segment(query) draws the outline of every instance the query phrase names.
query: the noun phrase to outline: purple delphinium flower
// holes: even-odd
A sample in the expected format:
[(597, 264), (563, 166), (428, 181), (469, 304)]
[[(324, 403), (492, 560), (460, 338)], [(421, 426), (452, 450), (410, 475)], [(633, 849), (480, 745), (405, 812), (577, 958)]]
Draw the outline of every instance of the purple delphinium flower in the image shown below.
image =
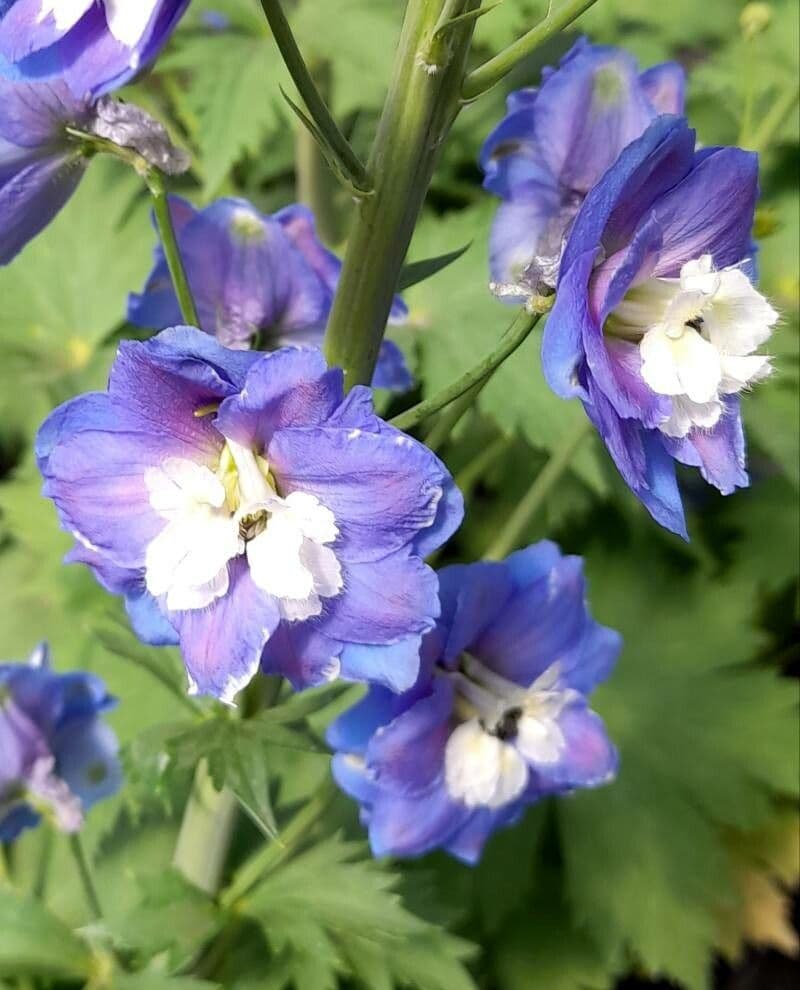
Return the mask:
[(98, 96), (122, 85), (156, 57), (187, 7), (189, 0), (11, 0), (0, 6), (0, 70), (11, 78), (30, 80), (59, 79), (64, 80), (76, 96)]
[(497, 212), (490, 241), (490, 265), (494, 292), (511, 302), (524, 301), (534, 293), (555, 287), (564, 240), (583, 199), (627, 145), (641, 135), (657, 114), (683, 112), (685, 75), (678, 63), (663, 63), (641, 73), (634, 57), (619, 48), (592, 45), (581, 37), (555, 68), (544, 68), (541, 86), (510, 93), (506, 116), (485, 141), (479, 162), (485, 173), (484, 186), (504, 200)]
[(6, 264), (53, 219), (76, 189), (88, 161), (79, 144), (71, 140), (65, 128), (69, 125), (85, 129), (93, 116), (90, 102), (73, 97), (64, 83), (42, 84), (16, 83), (0, 78), (0, 265)]
[(417, 677), (419, 641), (438, 616), (437, 578), (422, 560), (455, 531), (463, 515), (462, 499), (445, 467), (426, 447), (380, 420), (373, 412), (369, 388), (357, 387), (344, 396), (342, 371), (328, 368), (318, 349), (285, 348), (271, 353), (229, 350), (195, 328), (176, 327), (147, 341), (121, 343), (106, 392), (84, 395), (58, 408), (39, 430), (37, 452), (47, 495), (55, 501), (62, 524), (79, 541), (70, 559), (88, 564), (108, 590), (125, 595), (136, 632), (149, 643), (180, 642), (192, 690), (230, 700), (257, 673), (262, 657), (265, 671), (284, 673), (298, 687), (338, 676), (408, 689)]
[[(201, 211), (179, 197), (171, 196), (170, 207), (178, 243), (198, 313), (200, 328), (216, 337), (225, 346), (240, 349), (257, 348), (271, 350), (287, 344), (320, 347), (341, 271), (341, 261), (318, 241), (312, 211), (301, 205), (290, 206), (271, 216), (262, 214), (243, 198), (222, 198)], [(159, 330), (181, 323), (181, 312), (161, 246), (156, 247), (155, 264), (142, 293), (130, 296), (127, 319), (135, 325)], [(391, 341), (383, 341), (372, 385), (399, 391), (407, 390), (414, 384), (399, 347)], [(390, 322), (403, 323), (408, 313), (402, 301), (397, 298), (390, 314)]]
[(11, 841), (24, 829), (36, 825), (44, 813), (63, 831), (74, 832), (80, 828), (84, 814), (92, 805), (116, 792), (121, 784), (121, 767), (117, 756), (118, 746), (113, 730), (99, 717), (115, 703), (97, 677), (84, 673), (57, 674), (50, 669), (47, 646), (42, 645), (35, 650), (27, 664), (0, 664), (0, 841)]
[(329, 727), (328, 740), (336, 752), (332, 769), (339, 785), (359, 802), (375, 855), (416, 856), (440, 847), (468, 863), (476, 862), (490, 833), (519, 819), (525, 808), (545, 796), (603, 784), (615, 776), (618, 756), (599, 717), (587, 705), (587, 695), (609, 675), (622, 643), (617, 633), (594, 622), (587, 611), (581, 558), (562, 556), (557, 546), (546, 541), (511, 555), (505, 562), (453, 566), (440, 571), (441, 615), (435, 629), (423, 641), (420, 677), (413, 689), (399, 696), (377, 686)]
[(543, 365), (550, 387), (564, 398), (579, 396), (626, 482), (660, 524), (685, 537), (686, 525), (675, 473), (675, 461), (699, 468), (704, 479), (725, 494), (748, 484), (738, 393), (770, 372), (769, 358), (753, 353), (768, 337), (779, 315), (751, 284), (753, 249), (751, 232), (758, 189), (758, 156), (737, 148), (695, 148), (695, 134), (681, 118), (662, 116), (624, 152), (585, 199), (565, 246), (555, 304), (543, 335)]

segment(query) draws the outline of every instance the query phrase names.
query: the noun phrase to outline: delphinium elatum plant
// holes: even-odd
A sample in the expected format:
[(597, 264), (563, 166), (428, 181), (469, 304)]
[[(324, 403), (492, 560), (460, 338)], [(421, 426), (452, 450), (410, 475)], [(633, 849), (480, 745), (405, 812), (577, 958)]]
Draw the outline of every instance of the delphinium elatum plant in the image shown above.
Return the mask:
[(25, 990), (243, 990), (612, 988), (632, 970), (695, 990), (709, 987), (715, 953), (735, 963), (749, 940), (796, 949), (786, 912), (797, 786), (795, 705), (788, 679), (796, 438), (792, 436), (794, 304), (782, 155), (796, 144), (790, 5), (709, 0), (707, 16), (626, 0), (0, 0), (0, 375), (0, 562), (5, 608), (1, 655), (18, 656), (45, 637), (26, 662), (0, 662), (0, 986)]

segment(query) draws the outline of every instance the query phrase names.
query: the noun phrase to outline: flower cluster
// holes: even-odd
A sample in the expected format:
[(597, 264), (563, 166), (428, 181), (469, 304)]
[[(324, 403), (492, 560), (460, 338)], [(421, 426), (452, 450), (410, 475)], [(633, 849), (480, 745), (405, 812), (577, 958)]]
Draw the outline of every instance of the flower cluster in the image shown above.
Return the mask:
[[(285, 345), (320, 347), (338, 282), (342, 262), (318, 240), (312, 212), (302, 205), (288, 206), (272, 216), (263, 215), (244, 199), (224, 198), (199, 211), (188, 202), (175, 196), (170, 197), (170, 209), (182, 259), (198, 314), (200, 328), (215, 336), (220, 343), (235, 349), (255, 348), (269, 350)], [(155, 264), (141, 295), (131, 295), (127, 317), (133, 325), (161, 330), (181, 323), (181, 312), (161, 246), (156, 249)], [(414, 384), (400, 349), (392, 341), (383, 341), (372, 385), (397, 391), (406, 391)], [(390, 314), (390, 323), (404, 323), (408, 313), (401, 299), (396, 298)]]
[(618, 49), (592, 46), (581, 39), (554, 70), (545, 70), (541, 88), (511, 94), (508, 114), (485, 143), (482, 156), (486, 187), (503, 198), (492, 232), (491, 272), (501, 295), (523, 301), (537, 293), (557, 291), (543, 340), (543, 365), (548, 384), (563, 398), (579, 397), (628, 485), (660, 524), (685, 537), (686, 525), (675, 473), (675, 461), (699, 468), (703, 477), (725, 494), (748, 483), (738, 394), (770, 373), (769, 359), (755, 352), (768, 338), (779, 316), (753, 285), (754, 251), (751, 235), (757, 192), (758, 156), (736, 148), (695, 148), (695, 135), (682, 117), (684, 78), (679, 66), (669, 62), (640, 74), (633, 58)]
[(451, 566), (440, 573), (441, 617), (423, 642), (420, 675), (412, 690), (398, 696), (378, 686), (330, 727), (328, 740), (336, 751), (333, 770), (340, 785), (360, 803), (374, 853), (413, 856), (441, 847), (468, 863), (476, 862), (486, 840), (494, 829), (517, 821), (525, 808), (545, 796), (602, 784), (614, 777), (618, 758), (599, 717), (587, 706), (587, 695), (609, 675), (620, 648), (619, 635), (593, 621), (587, 612), (581, 559), (562, 556), (555, 544), (544, 542), (512, 555), (506, 562)]
[(444, 542), (462, 521), (462, 499), (444, 465), (423, 445), (386, 424), (373, 413), (369, 389), (357, 386), (345, 397), (341, 370), (328, 370), (319, 350), (286, 348), (267, 354), (222, 348), (212, 337), (193, 328), (172, 328), (147, 342), (123, 342), (112, 370), (108, 392), (84, 395), (57, 409), (40, 429), (37, 452), (47, 495), (54, 500), (63, 525), (79, 541), (71, 558), (89, 564), (105, 587), (125, 596), (136, 631), (149, 643), (180, 642), (193, 692), (210, 693), (230, 702), (260, 669), (283, 674), (299, 687), (340, 676), (376, 681), (402, 690), (417, 678), (419, 639), (433, 624), (439, 612), (435, 574), (421, 559)]
[(35, 826), (42, 816), (49, 817), (62, 831), (75, 832), (81, 827), (84, 813), (94, 804), (116, 792), (121, 782), (121, 771), (117, 756), (117, 743), (113, 732), (99, 716), (115, 703), (98, 678), (86, 673), (57, 674), (50, 669), (48, 648), (43, 645), (35, 650), (27, 664), (0, 664), (0, 841), (11, 841), (25, 828)]

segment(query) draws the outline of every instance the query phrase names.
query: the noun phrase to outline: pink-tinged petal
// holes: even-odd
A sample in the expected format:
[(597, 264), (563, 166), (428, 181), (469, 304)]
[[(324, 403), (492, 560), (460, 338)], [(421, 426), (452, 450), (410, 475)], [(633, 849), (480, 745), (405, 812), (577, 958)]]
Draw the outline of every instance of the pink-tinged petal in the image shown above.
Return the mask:
[(639, 78), (640, 84), (649, 100), (658, 113), (681, 115), (684, 111), (686, 80), (686, 73), (682, 66), (675, 62), (667, 62), (652, 67), (642, 73)]

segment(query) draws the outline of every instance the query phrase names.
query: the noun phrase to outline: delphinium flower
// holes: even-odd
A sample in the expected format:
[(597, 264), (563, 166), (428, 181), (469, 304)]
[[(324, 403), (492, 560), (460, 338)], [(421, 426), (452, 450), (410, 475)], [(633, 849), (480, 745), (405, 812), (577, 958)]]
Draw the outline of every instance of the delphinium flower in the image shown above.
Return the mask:
[(770, 373), (770, 359), (755, 352), (768, 338), (779, 316), (755, 287), (751, 232), (758, 189), (758, 156), (735, 147), (695, 149), (695, 134), (682, 119), (664, 116), (654, 122), (642, 137), (629, 146), (587, 197), (575, 221), (564, 252), (556, 298), (543, 338), (543, 363), (548, 382), (561, 397), (579, 396), (624, 478), (659, 523), (685, 537), (686, 526), (674, 461), (699, 468), (704, 479), (725, 494), (748, 484), (739, 394)]
[(116, 703), (107, 693), (102, 682), (91, 674), (78, 672), (59, 674), (50, 669), (48, 649), (43, 645), (35, 650), (27, 664), (11, 663), (0, 664), (0, 841), (11, 841), (24, 829), (36, 825), (44, 815), (63, 831), (74, 832), (81, 827), (85, 812), (97, 802), (114, 794), (121, 786), (121, 769), (117, 755), (118, 746), (114, 733), (100, 716)]
[(639, 137), (658, 114), (683, 112), (685, 77), (678, 63), (665, 63), (641, 72), (633, 56), (618, 48), (592, 45), (581, 37), (555, 68), (544, 68), (541, 87), (518, 90), (508, 96), (507, 115), (484, 142), (480, 162), (485, 174), (484, 186), (503, 200), (493, 224), (490, 246), (490, 265), (494, 291), (509, 302), (526, 301), (531, 295), (555, 288), (564, 241), (583, 199), (627, 144)]
[(156, 57), (187, 7), (190, 0), (4, 0), (0, 5), (0, 71), (12, 78), (31, 80), (58, 79), (65, 81), (76, 96), (98, 96), (122, 85)]
[(260, 668), (285, 673), (297, 687), (340, 676), (409, 688), (417, 676), (419, 641), (438, 616), (437, 578), (422, 559), (446, 540), (462, 520), (462, 499), (445, 467), (426, 447), (380, 420), (372, 410), (370, 389), (357, 387), (344, 397), (342, 371), (327, 369), (320, 351), (290, 347), (269, 353), (226, 349), (200, 330), (179, 326), (146, 341), (121, 343), (106, 392), (82, 396), (57, 409), (42, 426), (36, 446), (47, 495), (55, 501), (62, 524), (78, 541), (70, 559), (88, 563), (104, 586), (125, 596), (136, 631), (149, 642), (180, 642), (193, 692), (209, 693), (230, 702)]
[(618, 756), (599, 717), (588, 707), (587, 695), (609, 675), (622, 643), (617, 633), (594, 622), (587, 610), (581, 558), (562, 556), (556, 545), (544, 542), (511, 555), (505, 562), (450, 566), (440, 572), (441, 615), (435, 629), (423, 640), (421, 673), (413, 689), (399, 696), (377, 686), (330, 726), (328, 740), (336, 752), (333, 772), (340, 786), (358, 801), (375, 855), (416, 856), (440, 847), (471, 864), (478, 859), (485, 841), (494, 830), (517, 821), (527, 807), (545, 796), (603, 784), (615, 776)]
[(118, 146), (132, 148), (151, 164), (168, 173), (182, 172), (190, 164), (184, 153), (172, 147), (164, 127), (137, 107), (106, 96), (96, 100), (74, 97), (64, 81), (34, 83), (18, 82), (0, 78), (0, 266), (9, 263), (26, 244), (51, 222), (76, 189), (93, 153), (91, 143), (81, 139), (81, 134), (99, 138)]
[[(301, 205), (288, 206), (271, 216), (259, 213), (246, 199), (224, 198), (199, 211), (183, 199), (172, 196), (169, 203), (181, 254), (197, 310), (201, 329), (213, 335), (225, 346), (240, 349), (254, 347), (270, 350), (286, 344), (320, 347), (341, 270), (341, 261), (318, 241), (312, 211)], [(142, 293), (131, 295), (127, 318), (135, 325), (159, 330), (181, 323), (181, 312), (161, 246), (156, 248), (155, 264)], [(372, 385), (404, 392), (413, 382), (399, 347), (386, 339), (382, 346)], [(403, 302), (397, 298), (389, 318), (392, 323), (403, 323), (408, 314)]]

